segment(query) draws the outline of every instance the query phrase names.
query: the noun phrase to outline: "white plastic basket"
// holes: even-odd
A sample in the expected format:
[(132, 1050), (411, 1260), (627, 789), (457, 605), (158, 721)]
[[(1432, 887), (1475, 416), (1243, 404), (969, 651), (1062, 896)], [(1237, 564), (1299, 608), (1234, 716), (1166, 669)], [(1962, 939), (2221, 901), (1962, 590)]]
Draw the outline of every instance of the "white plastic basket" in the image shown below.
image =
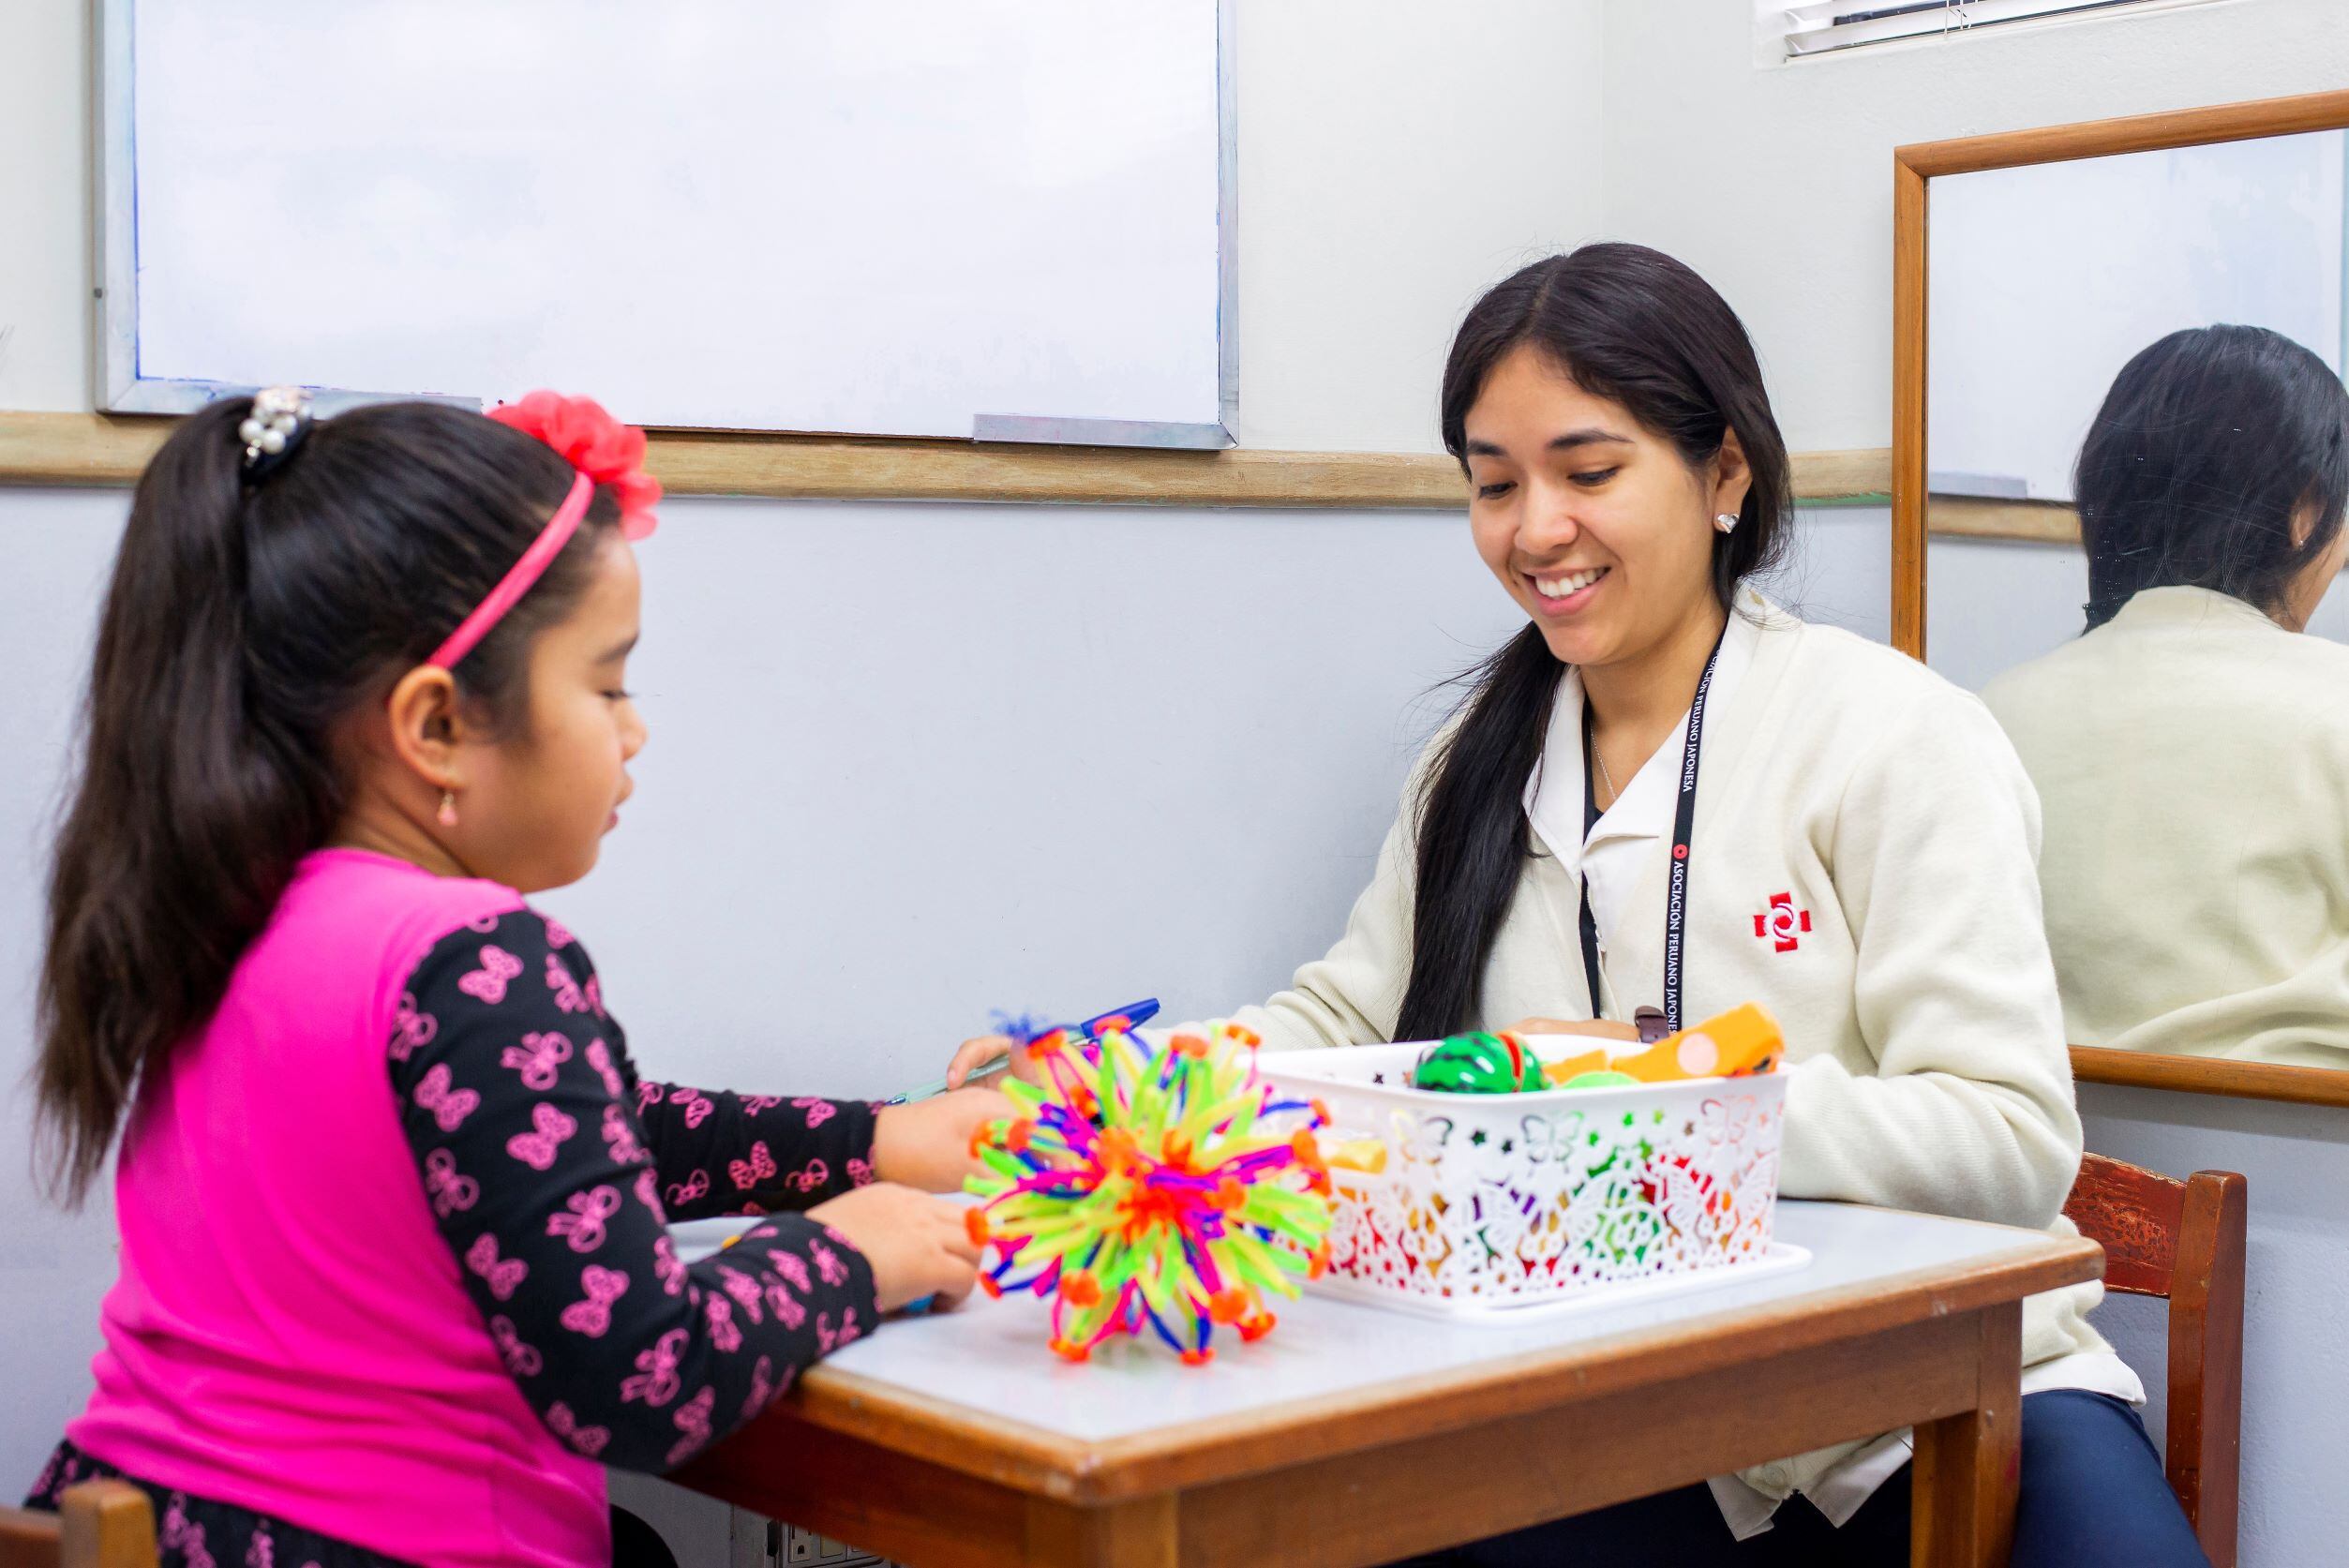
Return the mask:
[[(1287, 1092), (1321, 1099), (1334, 1119), (1325, 1140), (1374, 1140), (1385, 1145), (1384, 1170), (1374, 1173), (1335, 1168), (1331, 1267), (1319, 1285), (1334, 1293), (1450, 1316), (1484, 1316), (1491, 1309), (1557, 1305), (1597, 1292), (1609, 1298), (1654, 1292), (1674, 1277), (1724, 1269), (1762, 1271), (1801, 1262), (1799, 1252), (1772, 1245), (1785, 1084), (1782, 1074), (1508, 1095), (1444, 1094), (1408, 1086), (1422, 1043), (1265, 1054), (1260, 1068)], [(1546, 1057), (1588, 1048), (1588, 1039), (1529, 1040)]]

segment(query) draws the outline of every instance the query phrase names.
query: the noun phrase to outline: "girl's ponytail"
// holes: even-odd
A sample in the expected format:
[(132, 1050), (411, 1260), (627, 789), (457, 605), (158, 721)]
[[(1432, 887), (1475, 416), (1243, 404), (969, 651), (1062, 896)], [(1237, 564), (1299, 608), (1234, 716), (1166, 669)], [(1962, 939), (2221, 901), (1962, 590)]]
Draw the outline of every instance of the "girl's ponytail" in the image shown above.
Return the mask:
[[(241, 954), (264, 927), (302, 857), (328, 842), (344, 807), (335, 735), (341, 720), (425, 657), (517, 558), (570, 487), (570, 466), (539, 441), (466, 411), (423, 403), (377, 405), (323, 424), (274, 473), (249, 480), (237, 430), (251, 405), (242, 397), (216, 404), (184, 421), (140, 480), (102, 612), (84, 713), (82, 768), (56, 844), (37, 1009), (41, 1164), (52, 1191), (71, 1205), (85, 1197), (142, 1076), (211, 1015)], [(462, 688), (493, 723), (519, 702), (528, 638), (575, 602), (589, 560), (618, 514), (601, 495), (581, 530), (520, 607), (456, 666)]]

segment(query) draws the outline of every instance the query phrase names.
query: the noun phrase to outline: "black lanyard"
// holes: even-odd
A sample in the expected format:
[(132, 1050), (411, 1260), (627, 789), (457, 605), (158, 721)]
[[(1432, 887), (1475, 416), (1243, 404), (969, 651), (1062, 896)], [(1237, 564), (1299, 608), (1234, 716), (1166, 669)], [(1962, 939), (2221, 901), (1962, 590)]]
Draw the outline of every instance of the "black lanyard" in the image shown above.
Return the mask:
[[(1718, 638), (1693, 696), (1687, 719), (1685, 745), (1680, 777), (1668, 878), (1665, 928), (1663, 1026), (1665, 1034), (1677, 1033), (1683, 1026), (1683, 960), (1687, 888), (1693, 855), (1691, 845), (1705, 708), (1720, 649)], [(1593, 1019), (1603, 1017), (1597, 930), (1585, 871), (1581, 878), (1580, 935)], [(1583, 779), (1585, 789), (1584, 844), (1601, 816), (1593, 785), (1593, 732), (1590, 705), (1585, 694), (1582, 718)]]

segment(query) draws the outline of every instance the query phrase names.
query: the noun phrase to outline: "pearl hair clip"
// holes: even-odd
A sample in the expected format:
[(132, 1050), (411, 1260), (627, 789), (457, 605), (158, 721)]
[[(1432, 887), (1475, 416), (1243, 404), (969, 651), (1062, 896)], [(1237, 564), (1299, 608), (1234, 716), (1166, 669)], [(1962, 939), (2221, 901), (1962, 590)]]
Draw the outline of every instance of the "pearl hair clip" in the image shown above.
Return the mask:
[(313, 416), (310, 393), (299, 387), (278, 386), (266, 388), (255, 394), (249, 414), (238, 426), (238, 438), (245, 442), (243, 465), (249, 477), (258, 478), (289, 456), (306, 433)]

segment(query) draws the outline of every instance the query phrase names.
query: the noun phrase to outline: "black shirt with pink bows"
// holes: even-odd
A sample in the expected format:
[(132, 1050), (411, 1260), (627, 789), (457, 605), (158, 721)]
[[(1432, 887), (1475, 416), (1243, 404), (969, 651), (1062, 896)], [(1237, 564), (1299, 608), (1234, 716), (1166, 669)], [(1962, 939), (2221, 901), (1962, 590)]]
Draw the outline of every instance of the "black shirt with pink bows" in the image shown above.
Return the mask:
[[(391, 1078), (427, 1201), (505, 1366), (549, 1429), (576, 1452), (628, 1470), (669, 1471), (760, 1411), (809, 1364), (876, 1324), (872, 1269), (844, 1237), (798, 1212), (868, 1182), (875, 1111), (864, 1103), (709, 1092), (638, 1079), (584, 949), (560, 924), (524, 908), (455, 932), (434, 946), (411, 974), (389, 1052)], [(667, 1222), (730, 1215), (768, 1216), (724, 1251), (690, 1265), (679, 1261)]]

